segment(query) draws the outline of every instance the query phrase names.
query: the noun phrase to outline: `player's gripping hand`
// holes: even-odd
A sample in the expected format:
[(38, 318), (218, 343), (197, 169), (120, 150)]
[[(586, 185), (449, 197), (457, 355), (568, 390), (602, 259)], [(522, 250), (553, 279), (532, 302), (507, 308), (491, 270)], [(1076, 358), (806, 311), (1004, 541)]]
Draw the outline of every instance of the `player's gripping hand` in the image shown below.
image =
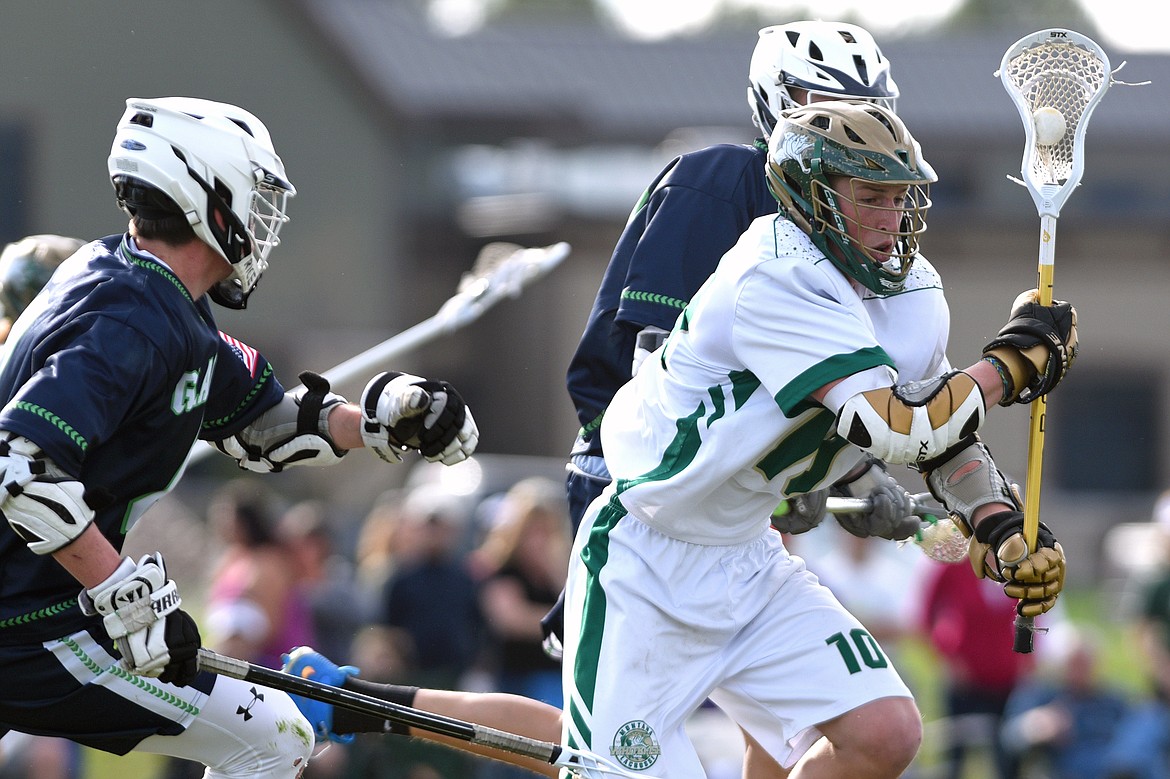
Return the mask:
[[(282, 655), (282, 672), (303, 678), (308, 678), (338, 688), (343, 687), (347, 676), (356, 676), (360, 670), (353, 666), (338, 666), (323, 655), (308, 646), (299, 646)], [(337, 734), (334, 729), (334, 708), (331, 704), (289, 693), (298, 709), (313, 726), (317, 739), (344, 744), (352, 743), (356, 737), (355, 733)]]
[(1033, 289), (1023, 292), (1014, 301), (1010, 319), (999, 332), (983, 349), (984, 356), (998, 362), (1010, 377), (1012, 385), (999, 402), (1003, 406), (1013, 403), (1030, 403), (1053, 389), (1064, 377), (1075, 359), (1078, 348), (1076, 310), (1068, 302), (1054, 301), (1049, 307), (1038, 304), (1038, 291)]
[(841, 497), (868, 499), (873, 507), (867, 512), (835, 514), (835, 518), (840, 526), (852, 535), (863, 538), (872, 536), (890, 540), (902, 540), (912, 536), (921, 528), (921, 520), (913, 514), (914, 506), (913, 498), (888, 472), (883, 462), (872, 457), (860, 474), (837, 483), (830, 488), (831, 494)]
[(794, 535), (806, 532), (818, 526), (825, 517), (829, 490), (823, 489), (791, 497), (782, 502), (772, 514), (771, 525), (780, 532)]
[(409, 374), (385, 373), (374, 376), (363, 391), (360, 404), (363, 418), (362, 435), (365, 444), (388, 462), (400, 462), (403, 449), (416, 449), (429, 461), (451, 465), (469, 458), (478, 444), (478, 429), (469, 409), (457, 391), (448, 382), (427, 380)]
[(1017, 612), (1023, 616), (1034, 617), (1052, 609), (1063, 586), (1066, 564), (1063, 549), (1045, 523), (1039, 523), (1036, 552), (1029, 553), (1023, 534), (1023, 513), (1013, 510), (1005, 510), (983, 518), (976, 527), (969, 543), (969, 556), (976, 575), (1004, 583), (1004, 590), (1007, 595), (1018, 600)]
[(201, 641), (197, 627), (191, 617), (180, 609), (181, 600), (174, 582), (168, 578), (161, 552), (141, 557), (137, 563), (126, 557), (112, 575), (100, 584), (81, 593), (79, 600), (84, 613), (101, 615), (106, 630), (121, 654), (120, 667), (133, 674), (158, 678), (162, 681), (184, 686), (192, 682), (198, 673), (197, 654)]

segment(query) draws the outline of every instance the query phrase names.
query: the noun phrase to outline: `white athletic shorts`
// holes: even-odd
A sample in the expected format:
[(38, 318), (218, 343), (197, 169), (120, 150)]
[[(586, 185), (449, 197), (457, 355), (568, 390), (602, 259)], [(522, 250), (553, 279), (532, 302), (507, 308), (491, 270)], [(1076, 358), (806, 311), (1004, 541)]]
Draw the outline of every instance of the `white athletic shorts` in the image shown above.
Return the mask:
[(566, 592), (564, 682), (565, 695), (564, 740), (570, 746), (588, 749), (633, 770), (676, 779), (703, 777), (702, 767), (684, 729), (687, 718), (708, 697), (748, 732), (784, 767), (791, 767), (820, 736), (817, 725), (879, 698), (912, 696), (871, 635), (806, 568), (803, 559), (788, 554), (778, 533), (770, 529), (752, 541), (736, 546), (700, 546), (669, 537), (626, 514), (616, 501), (597, 500), (590, 506), (575, 540)]

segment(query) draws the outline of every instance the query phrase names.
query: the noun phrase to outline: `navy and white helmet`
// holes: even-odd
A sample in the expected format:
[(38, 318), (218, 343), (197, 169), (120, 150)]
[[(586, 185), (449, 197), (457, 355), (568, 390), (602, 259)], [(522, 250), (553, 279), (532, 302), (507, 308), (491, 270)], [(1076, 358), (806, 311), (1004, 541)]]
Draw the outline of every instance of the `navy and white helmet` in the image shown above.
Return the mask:
[(158, 217), (183, 213), (197, 236), (217, 251), (232, 268), (232, 274), (208, 293), (220, 305), (241, 310), (267, 266), (270, 251), (279, 244), (279, 232), (288, 218), (285, 211), (288, 198), (296, 194), (264, 124), (250, 112), (232, 105), (197, 98), (171, 97), (150, 99), (130, 98), (118, 126), (107, 165), (120, 207), (128, 213)]
[[(859, 26), (846, 23), (818, 21), (799, 21), (762, 28), (749, 67), (748, 101), (754, 121), (765, 139), (769, 138), (781, 111), (825, 99), (850, 99), (871, 101), (893, 110), (900, 91), (890, 75), (890, 63), (882, 54), (871, 34)], [(792, 89), (804, 91), (794, 95)]]

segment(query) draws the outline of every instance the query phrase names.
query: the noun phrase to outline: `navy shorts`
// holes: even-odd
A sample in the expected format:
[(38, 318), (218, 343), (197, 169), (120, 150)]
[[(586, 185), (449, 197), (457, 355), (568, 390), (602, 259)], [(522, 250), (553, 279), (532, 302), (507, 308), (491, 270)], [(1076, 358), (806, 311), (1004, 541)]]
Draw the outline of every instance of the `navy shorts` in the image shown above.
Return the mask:
[(82, 631), (44, 644), (0, 645), (0, 733), (7, 729), (38, 735), (63, 737), (92, 748), (121, 755), (130, 751), (144, 738), (154, 734), (177, 735), (185, 730), (185, 721), (198, 712), (196, 702), (207, 698), (217, 677), (204, 671), (189, 688), (182, 688), (129, 674), (116, 667), (117, 652), (108, 636)]

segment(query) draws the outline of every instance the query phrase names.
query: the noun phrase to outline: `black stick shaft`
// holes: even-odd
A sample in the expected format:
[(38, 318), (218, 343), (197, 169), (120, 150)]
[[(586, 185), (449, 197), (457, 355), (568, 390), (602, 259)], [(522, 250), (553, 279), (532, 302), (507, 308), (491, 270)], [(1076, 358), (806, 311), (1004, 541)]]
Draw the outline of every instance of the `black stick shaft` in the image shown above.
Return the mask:
[(529, 738), (402, 705), (218, 654), (201, 647), (198, 660), (200, 669), (254, 683), (395, 723), (479, 745), (503, 750), (556, 765), (562, 751), (560, 745)]
[(1013, 645), (1013, 651), (1017, 653), (1027, 654), (1033, 652), (1034, 620), (1032, 617), (1017, 615), (1015, 622), (1015, 631)]

